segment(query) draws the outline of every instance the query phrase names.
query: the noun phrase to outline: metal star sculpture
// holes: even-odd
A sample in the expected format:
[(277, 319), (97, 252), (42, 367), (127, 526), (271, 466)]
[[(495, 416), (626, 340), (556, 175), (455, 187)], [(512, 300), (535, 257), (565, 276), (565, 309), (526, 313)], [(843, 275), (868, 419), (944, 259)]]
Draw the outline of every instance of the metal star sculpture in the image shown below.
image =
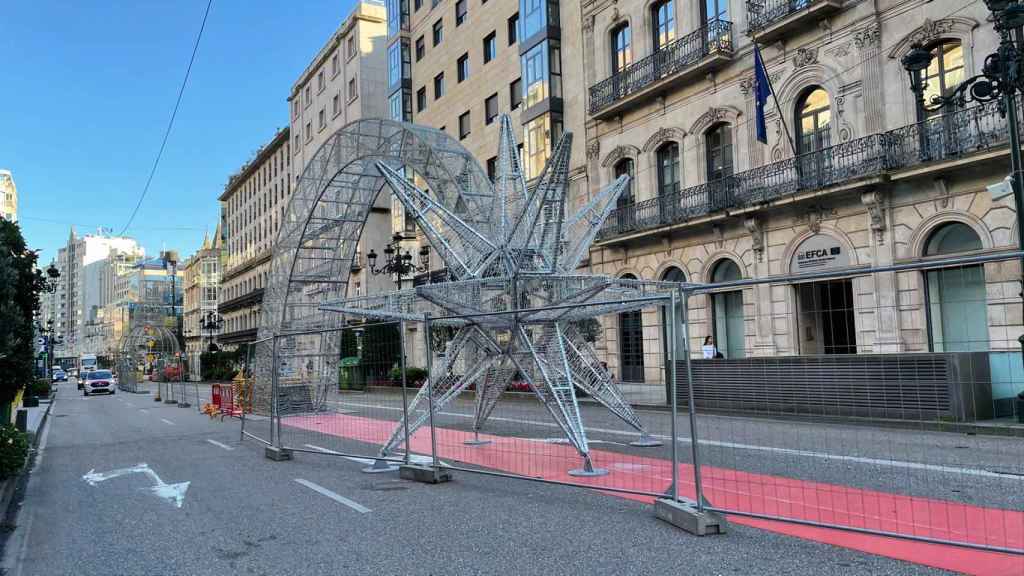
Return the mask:
[[(576, 273), (576, 268), (586, 256), (599, 229), (630, 181), (623, 175), (572, 215), (566, 215), (569, 163), (572, 135), (564, 134), (532, 190), (527, 188), (508, 116), (501, 117), (498, 170), (493, 187), (489, 237), (478, 231), (465, 218), (410, 182), (403, 174), (380, 162), (377, 167), (409, 214), (413, 215), (429, 243), (445, 262), (452, 280), (379, 295), (347, 299), (322, 305), (321, 309), (359, 317), (422, 321), (429, 315), (431, 324), (453, 327), (454, 334), (409, 407), (409, 434), (428, 421), (428, 393), (433, 395), (435, 413), (474, 384), (476, 397), (473, 429), (478, 433), (515, 376), (519, 374), (583, 458), (585, 466), (569, 474), (594, 476), (608, 472), (593, 467), (575, 390), (582, 390), (639, 433), (638, 446), (655, 446), (661, 443), (650, 437), (580, 329), (580, 323), (601, 315), (664, 305), (675, 285)], [(403, 442), (405, 421), (399, 423), (380, 453), (387, 457)]]

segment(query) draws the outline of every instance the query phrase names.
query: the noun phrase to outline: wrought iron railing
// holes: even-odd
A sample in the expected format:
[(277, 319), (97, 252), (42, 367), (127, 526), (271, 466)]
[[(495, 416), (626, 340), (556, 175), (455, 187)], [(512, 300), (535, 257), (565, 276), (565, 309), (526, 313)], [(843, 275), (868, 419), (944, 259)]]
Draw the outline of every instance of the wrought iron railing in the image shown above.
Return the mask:
[(835, 186), (861, 178), (873, 177), (931, 162), (950, 160), (1005, 145), (1008, 139), (1007, 121), (1000, 113), (998, 101), (974, 107), (962, 109), (882, 133), (873, 134), (755, 168), (718, 180), (686, 188), (670, 194), (622, 206), (612, 211), (599, 232), (599, 240), (683, 222), (727, 209), (747, 208), (798, 193)]
[(671, 76), (697, 63), (705, 57), (714, 53), (731, 53), (733, 49), (731, 21), (715, 20), (694, 32), (679, 38), (646, 57), (627, 66), (621, 71), (590, 87), (590, 113), (594, 114), (623, 99), (642, 90), (654, 83)]
[(821, 0), (769, 0), (761, 2), (755, 0), (748, 3), (749, 28), (751, 32), (757, 32), (795, 13), (809, 8)]

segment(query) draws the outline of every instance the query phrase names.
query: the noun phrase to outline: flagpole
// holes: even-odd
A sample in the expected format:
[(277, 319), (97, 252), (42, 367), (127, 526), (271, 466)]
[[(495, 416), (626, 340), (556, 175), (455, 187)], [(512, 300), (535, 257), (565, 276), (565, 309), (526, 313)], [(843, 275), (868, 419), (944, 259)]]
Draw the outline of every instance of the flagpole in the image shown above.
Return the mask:
[[(786, 121), (785, 116), (779, 102), (766, 66), (763, 57), (760, 60), (768, 87), (776, 106), (779, 117), (792, 151), (794, 157), (797, 156), (796, 148)], [(753, 41), (755, 52), (760, 53), (759, 45)]]

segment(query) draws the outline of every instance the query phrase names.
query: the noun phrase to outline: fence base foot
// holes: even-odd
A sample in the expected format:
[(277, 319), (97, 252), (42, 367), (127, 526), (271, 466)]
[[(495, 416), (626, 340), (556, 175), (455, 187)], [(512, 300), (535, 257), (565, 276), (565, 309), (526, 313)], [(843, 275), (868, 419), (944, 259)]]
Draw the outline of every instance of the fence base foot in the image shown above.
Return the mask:
[(175, 400), (171, 399), (165, 399), (164, 402), (166, 404), (176, 404), (177, 402)]
[(568, 470), (568, 475), (576, 477), (593, 477), (608, 475), (608, 470), (601, 468), (594, 468), (592, 463), (589, 457), (587, 457), (584, 462), (584, 466), (583, 468)]
[(372, 465), (362, 469), (361, 472), (370, 474), (392, 472), (398, 470), (399, 466), (394, 462), (383, 459), (375, 459)]
[(464, 440), (463, 444), (469, 446), (480, 446), (490, 444), (494, 442), (491, 440), (483, 440), (475, 438), (473, 439)]
[(630, 446), (639, 447), (653, 447), (662, 446), (663, 442), (653, 437), (644, 431), (638, 439), (629, 443)]
[(191, 406), (190, 403), (186, 402), (178, 402), (177, 405), (180, 408), (188, 408)]
[(267, 446), (265, 449), (265, 457), (274, 461), (286, 461), (292, 459), (292, 451), (288, 449), (271, 446)]
[(436, 468), (428, 465), (412, 464), (405, 464), (399, 467), (400, 478), (430, 484), (437, 484), (447, 482), (451, 480), (452, 476), (449, 470), (442, 468)]
[(687, 500), (676, 501), (669, 499), (658, 499), (655, 503), (655, 513), (656, 517), (689, 533), (700, 536), (726, 533), (728, 524), (724, 517), (714, 512), (709, 511), (699, 512), (695, 502)]
[(153, 400), (156, 402), (161, 402), (162, 400), (162, 398), (158, 395), (153, 398)]

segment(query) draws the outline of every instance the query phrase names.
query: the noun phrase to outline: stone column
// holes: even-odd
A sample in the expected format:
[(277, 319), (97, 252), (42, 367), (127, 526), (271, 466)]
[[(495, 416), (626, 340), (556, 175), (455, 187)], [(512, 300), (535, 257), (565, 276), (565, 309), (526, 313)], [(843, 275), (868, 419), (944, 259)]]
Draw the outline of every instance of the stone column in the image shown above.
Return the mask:
[(744, 112), (747, 119), (746, 126), (746, 130), (748, 157), (747, 160), (748, 164), (746, 168), (755, 168), (764, 165), (764, 145), (757, 141), (756, 126), (756, 105), (754, 91), (754, 81), (753, 77), (748, 77), (741, 80), (740, 85), (741, 92), (744, 96)]
[[(754, 339), (753, 356), (776, 356), (777, 350), (773, 335), (771, 286), (765, 283), (753, 286), (748, 295), (753, 297), (754, 325)], [(770, 275), (770, 266), (765, 254), (767, 246), (767, 234), (764, 228), (764, 217), (757, 215), (753, 215), (744, 219), (744, 225), (751, 238), (751, 245), (755, 260), (751, 268), (754, 278), (764, 278)]]
[(886, 126), (883, 82), (880, 25), (875, 21), (854, 33), (854, 42), (860, 54), (862, 63), (862, 96), (865, 134), (871, 134), (883, 132)]
[[(899, 310), (899, 300), (896, 272), (878, 272), (873, 275), (874, 285), (875, 324), (876, 334), (872, 353), (892, 353), (904, 351)], [(862, 204), (867, 208), (870, 219), (872, 266), (886, 266), (893, 264), (895, 244), (892, 235), (892, 227), (887, 224), (890, 212), (888, 208), (888, 197), (876, 189), (861, 194)]]

